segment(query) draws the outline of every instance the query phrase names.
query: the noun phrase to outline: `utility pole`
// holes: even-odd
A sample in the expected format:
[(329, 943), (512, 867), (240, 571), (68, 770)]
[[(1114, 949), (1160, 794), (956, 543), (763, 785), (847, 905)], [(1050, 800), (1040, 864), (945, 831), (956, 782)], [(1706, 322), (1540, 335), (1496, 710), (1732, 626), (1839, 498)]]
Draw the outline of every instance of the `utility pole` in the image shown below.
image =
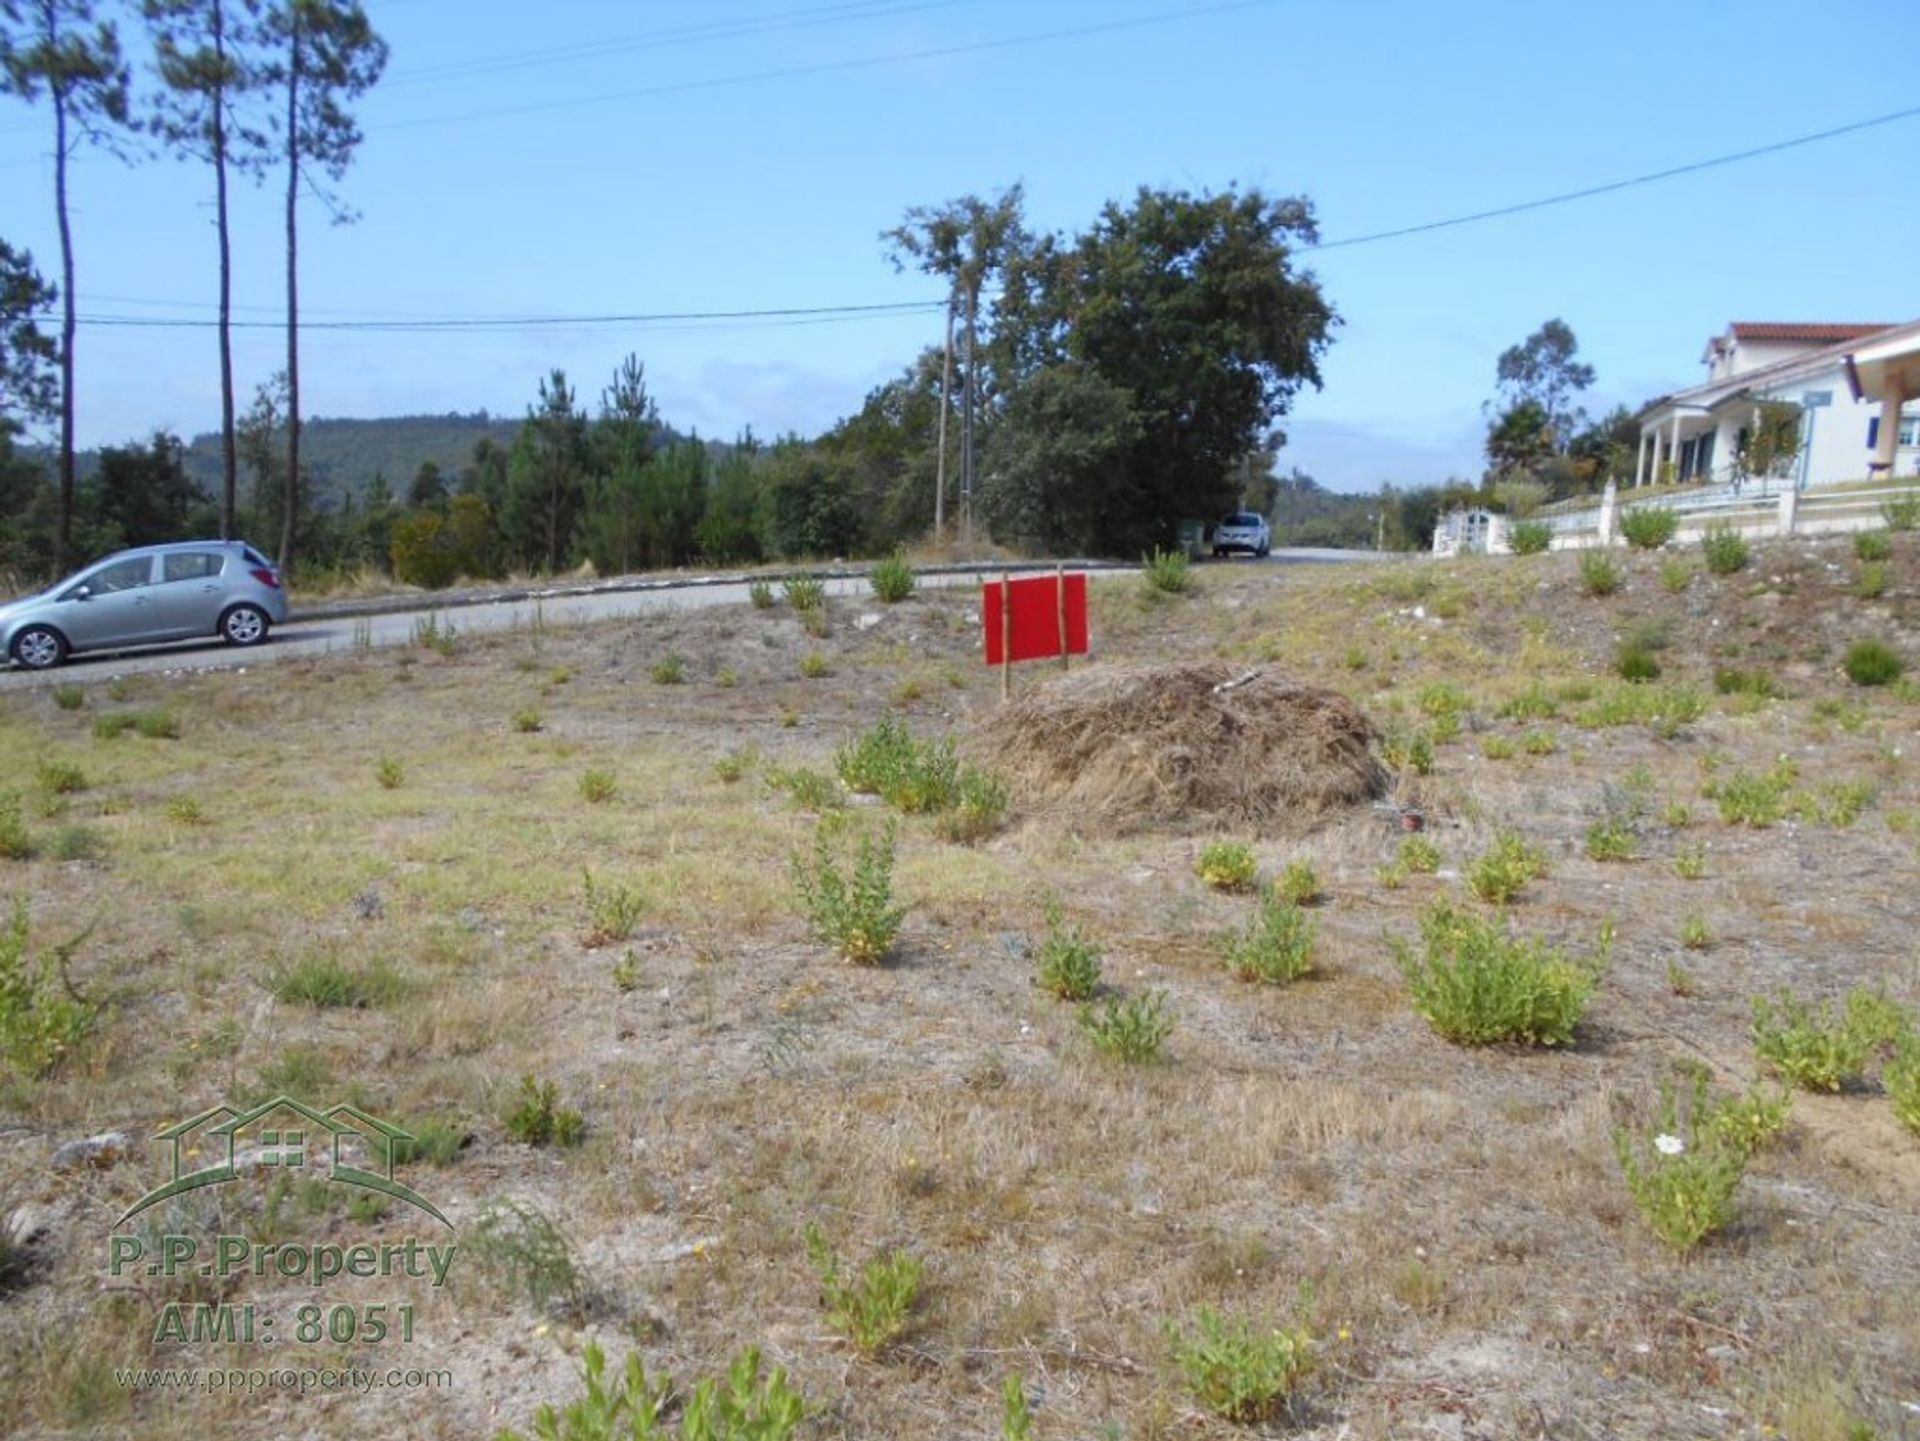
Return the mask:
[(943, 370), (940, 391), (940, 409), (937, 432), (936, 487), (934, 514), (934, 538), (937, 545), (943, 539), (946, 479), (948, 414), (951, 408), (951, 386), (953, 366), (953, 347), (956, 305), (954, 296), (950, 295), (946, 318)]
[(967, 550), (971, 554), (973, 535), (973, 511), (975, 468), (974, 437), (974, 416), (976, 385), (976, 322), (978, 287), (976, 283), (968, 286), (965, 340), (966, 354), (963, 399), (962, 529)]

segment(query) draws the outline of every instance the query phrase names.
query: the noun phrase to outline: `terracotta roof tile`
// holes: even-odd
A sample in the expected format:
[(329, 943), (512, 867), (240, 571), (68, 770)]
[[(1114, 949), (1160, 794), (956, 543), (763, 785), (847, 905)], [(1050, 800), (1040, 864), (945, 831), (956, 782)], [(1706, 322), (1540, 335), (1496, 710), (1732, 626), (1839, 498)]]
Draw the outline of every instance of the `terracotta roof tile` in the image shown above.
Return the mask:
[(1730, 328), (1736, 339), (1746, 341), (1796, 341), (1825, 344), (1839, 343), (1890, 328), (1889, 324), (1740, 322), (1734, 322)]

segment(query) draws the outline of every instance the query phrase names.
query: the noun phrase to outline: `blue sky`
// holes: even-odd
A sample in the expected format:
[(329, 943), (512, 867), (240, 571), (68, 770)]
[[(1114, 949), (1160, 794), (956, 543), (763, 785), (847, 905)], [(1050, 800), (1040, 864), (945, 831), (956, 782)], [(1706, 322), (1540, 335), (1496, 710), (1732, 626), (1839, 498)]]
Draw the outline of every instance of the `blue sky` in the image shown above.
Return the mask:
[[(1494, 207), (1774, 142), (1904, 107), (1920, 7), (1871, 3), (1540, 5), (1177, 0), (557, 0), (541, 8), (492, 0), (368, 0), (393, 53), (386, 81), (360, 106), (367, 139), (342, 190), (361, 220), (334, 228), (311, 206), (302, 232), (303, 311), (311, 319), (684, 312), (937, 299), (932, 281), (893, 272), (876, 237), (908, 208), (1024, 181), (1034, 226), (1075, 230), (1141, 184), (1310, 196), (1328, 241)], [(1573, 326), (1599, 377), (1589, 405), (1639, 402), (1698, 378), (1701, 344), (1731, 320), (1897, 321), (1920, 316), (1918, 118), (1795, 150), (1539, 212), (1305, 257), (1344, 320), (1324, 366), (1325, 387), (1298, 400), (1284, 458), (1343, 490), (1477, 473), (1482, 416), (1498, 352), (1556, 314)], [(937, 314), (784, 326), (560, 327), (475, 335), (308, 332), (303, 342), (303, 398), (309, 415), (523, 410), (556, 364), (593, 400), (624, 353), (639, 353), (666, 419), (706, 434), (818, 432), (939, 337)], [(158, 160), (131, 167), (88, 153), (72, 176), (83, 314), (206, 317), (215, 296), (209, 178), (202, 168)], [(161, 425), (189, 434), (218, 424), (213, 333), (93, 328), (79, 341), (81, 441), (115, 443)], [(58, 272), (44, 110), (12, 102), (0, 114), (0, 233)], [(242, 319), (271, 322), (280, 311), (279, 195), (271, 188), (238, 192), (236, 295)], [(277, 332), (261, 329), (237, 343), (242, 399), (279, 364)], [(1000, 44), (1100, 25), (1096, 33)]]

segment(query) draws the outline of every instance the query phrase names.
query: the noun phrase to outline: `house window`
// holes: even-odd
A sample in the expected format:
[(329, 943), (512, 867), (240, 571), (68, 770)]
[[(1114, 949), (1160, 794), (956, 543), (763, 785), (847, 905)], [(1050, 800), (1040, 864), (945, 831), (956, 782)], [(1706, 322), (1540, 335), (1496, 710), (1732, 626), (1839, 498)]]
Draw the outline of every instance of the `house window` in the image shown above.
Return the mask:
[[(1901, 415), (1896, 446), (1903, 448), (1912, 448), (1920, 445), (1920, 415)], [(1867, 448), (1871, 450), (1878, 448), (1881, 420), (1879, 416), (1873, 416), (1868, 419)]]

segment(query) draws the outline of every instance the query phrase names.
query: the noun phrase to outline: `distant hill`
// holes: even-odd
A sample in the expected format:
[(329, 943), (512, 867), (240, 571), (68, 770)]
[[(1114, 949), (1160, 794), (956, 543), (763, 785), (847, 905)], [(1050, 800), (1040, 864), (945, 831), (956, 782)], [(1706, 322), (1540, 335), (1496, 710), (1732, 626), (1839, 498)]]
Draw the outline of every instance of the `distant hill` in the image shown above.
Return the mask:
[[(378, 473), (384, 476), (392, 492), (402, 497), (423, 462), (434, 461), (450, 484), (468, 463), (475, 444), (484, 436), (509, 449), (523, 424), (522, 418), (493, 417), (484, 410), (476, 413), (358, 419), (314, 417), (303, 422), (301, 433), (302, 464), (317, 503), (333, 504), (346, 495), (361, 496)], [(218, 432), (197, 434), (189, 444), (186, 462), (189, 475), (207, 494), (216, 494), (221, 478), (221, 444)], [(243, 464), (242, 487), (247, 484)]]

